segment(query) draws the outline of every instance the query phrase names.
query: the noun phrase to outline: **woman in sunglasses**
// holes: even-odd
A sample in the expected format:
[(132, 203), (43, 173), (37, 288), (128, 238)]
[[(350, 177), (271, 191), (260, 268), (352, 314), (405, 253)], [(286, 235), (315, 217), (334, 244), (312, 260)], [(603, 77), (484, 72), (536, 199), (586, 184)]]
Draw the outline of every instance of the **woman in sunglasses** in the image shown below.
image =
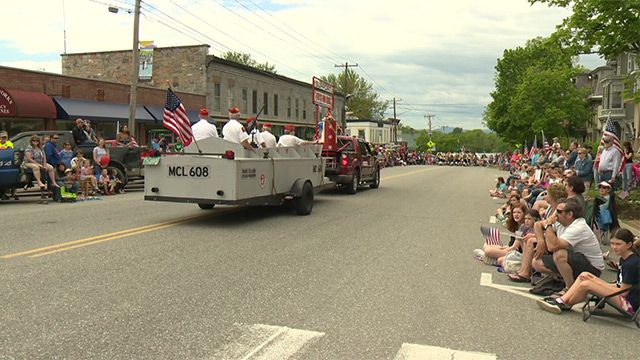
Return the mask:
[(32, 170), (36, 181), (41, 190), (45, 190), (46, 186), (41, 179), (41, 171), (46, 169), (53, 187), (59, 187), (55, 180), (55, 173), (53, 167), (46, 162), (46, 156), (41, 146), (41, 140), (37, 135), (33, 135), (30, 139), (29, 146), (25, 149), (23, 165), (27, 168)]

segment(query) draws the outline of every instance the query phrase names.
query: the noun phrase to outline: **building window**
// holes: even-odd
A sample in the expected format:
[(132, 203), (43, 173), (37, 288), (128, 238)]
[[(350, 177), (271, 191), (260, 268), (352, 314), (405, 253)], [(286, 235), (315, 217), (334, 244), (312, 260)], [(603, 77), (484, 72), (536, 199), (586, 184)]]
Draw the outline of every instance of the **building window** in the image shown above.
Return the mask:
[(242, 100), (241, 111), (244, 115), (245, 114), (248, 112), (248, 90), (245, 88), (243, 88), (242, 91)]
[(215, 83), (214, 86), (214, 111), (221, 111), (221, 98), (220, 100), (221, 94), (221, 86), (219, 83)]
[(256, 114), (258, 110), (258, 107), (257, 90), (252, 90), (252, 113)]
[(295, 101), (295, 117), (297, 121), (299, 118), (299, 99), (296, 98)]
[(276, 94), (274, 94), (273, 103), (273, 107), (274, 111), (273, 115), (277, 117), (279, 115), (278, 106), (278, 95)]
[(363, 129), (358, 129), (358, 137), (362, 139), (365, 139), (365, 130)]
[(287, 118), (291, 118), (291, 113), (292, 101), (291, 97), (288, 97), (287, 100)]
[(263, 95), (263, 113), (266, 115), (270, 114), (269, 113), (268, 109), (268, 105), (269, 97), (267, 92), (264, 92)]
[(306, 99), (303, 99), (303, 104), (302, 115), (303, 119), (306, 119), (307, 117), (307, 104)]
[(623, 85), (619, 84), (615, 85), (612, 85), (610, 94), (611, 98), (611, 106), (610, 108), (614, 109), (618, 109), (622, 108), (622, 97)]
[(227, 93), (227, 99), (228, 105), (227, 103), (227, 108), (232, 108), (230, 107), (236, 106), (233, 94), (233, 90), (232, 88), (228, 88)]
[(628, 54), (628, 62), (627, 71), (628, 73), (632, 73), (635, 69), (636, 65), (636, 55), (630, 54)]

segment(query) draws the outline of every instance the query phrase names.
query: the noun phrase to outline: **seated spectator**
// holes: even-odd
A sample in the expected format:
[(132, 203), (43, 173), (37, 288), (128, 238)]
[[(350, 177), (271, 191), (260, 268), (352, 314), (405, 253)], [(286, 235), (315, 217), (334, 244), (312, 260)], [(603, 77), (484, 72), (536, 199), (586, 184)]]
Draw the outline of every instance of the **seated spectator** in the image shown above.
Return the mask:
[(580, 177), (576, 176), (570, 176), (565, 179), (564, 184), (565, 182), (565, 188), (567, 192), (567, 199), (574, 198), (578, 200), (582, 209), (586, 209), (586, 202), (583, 196), (585, 190), (584, 183)]
[(102, 169), (101, 174), (99, 180), (99, 184), (101, 191), (103, 195), (112, 195), (113, 193), (113, 189), (108, 171), (108, 169), (104, 168), (106, 169)]
[(505, 181), (503, 177), (498, 177), (497, 180), (496, 189), (494, 189), (490, 190), (490, 196), (495, 197), (506, 197), (507, 191), (507, 187), (505, 183)]
[(77, 173), (75, 174), (79, 174), (82, 167), (86, 159), (84, 156), (83, 152), (79, 149), (76, 153), (76, 157), (70, 161), (71, 167), (69, 167)]
[(565, 188), (562, 184), (551, 184), (548, 189), (548, 193), (545, 198), (548, 208), (542, 216), (543, 220), (539, 221), (534, 224), (534, 229), (535, 237), (530, 237), (523, 239), (522, 263), (520, 268), (517, 273), (508, 275), (510, 280), (516, 282), (530, 282), (532, 267), (532, 262), (535, 256), (540, 256), (543, 254), (537, 254), (537, 247), (540, 242), (544, 242), (543, 234), (542, 230), (543, 226), (553, 224), (556, 220), (555, 210), (559, 202), (565, 199), (567, 195)]
[(71, 161), (74, 157), (74, 153), (69, 142), (65, 142), (63, 145), (63, 149), (59, 152), (60, 162), (64, 164), (67, 169), (71, 169), (72, 168)]
[[(521, 239), (533, 230), (533, 225), (532, 216), (528, 213), (528, 209), (521, 204), (514, 208), (508, 219), (506, 226), (507, 230), (514, 234), (508, 246), (491, 245), (485, 244), (482, 250), (482, 254), (476, 250), (474, 254), (476, 257), (484, 255), (483, 261), (489, 264), (498, 263), (496, 264), (501, 265), (505, 255), (512, 250), (521, 251)], [(529, 222), (526, 221), (528, 217)]]
[[(550, 226), (543, 227), (544, 233), (544, 240), (537, 243), (536, 254), (541, 254), (533, 259), (533, 266), (535, 270), (548, 275), (560, 275), (565, 282), (565, 289), (570, 288), (576, 278), (583, 272), (588, 272), (596, 276), (600, 275), (605, 266), (600, 245), (594, 233), (583, 218), (583, 211), (577, 199), (572, 198), (559, 203), (557, 207), (557, 222)], [(547, 249), (550, 254), (545, 254)]]
[(55, 180), (55, 174), (54, 169), (46, 160), (46, 156), (40, 144), (40, 138), (36, 135), (32, 135), (30, 139), (29, 146), (26, 147), (24, 154), (23, 166), (33, 171), (33, 175), (41, 191), (47, 189), (41, 178), (41, 171), (45, 171), (48, 173), (52, 187), (59, 187)]
[(640, 258), (634, 248), (634, 236), (628, 229), (618, 229), (611, 241), (611, 248), (620, 258), (619, 273), (615, 284), (611, 284), (599, 278), (591, 272), (582, 272), (566, 293), (558, 298), (547, 297), (536, 302), (544, 310), (558, 314), (571, 309), (573, 305), (586, 300), (589, 293), (604, 297), (625, 289), (630, 290), (625, 293), (612, 299), (618, 307), (632, 314), (640, 307)]
[(121, 194), (125, 193), (124, 186), (123, 182), (122, 181), (118, 176), (117, 170), (114, 168), (111, 173), (110, 178), (112, 186), (112, 192), (113, 192)]
[(71, 169), (66, 169), (65, 172), (64, 177), (58, 180), (58, 183), (61, 187), (61, 196), (63, 201), (66, 199), (75, 199), (79, 191), (79, 183), (77, 177)]
[[(83, 164), (82, 162), (82, 167), (80, 170), (80, 181), (89, 180), (91, 183), (93, 191), (97, 192), (98, 190), (98, 183), (97, 178), (93, 175), (94, 173), (93, 167), (91, 165), (89, 161), (90, 160), (84, 159)], [(89, 194), (85, 194), (85, 196), (87, 195)]]
[(590, 219), (589, 224), (592, 228), (597, 229), (597, 235), (602, 244), (607, 244), (609, 239), (607, 232), (611, 229), (619, 227), (615, 203), (616, 199), (612, 194), (612, 187), (608, 182), (604, 181), (598, 184), (598, 194), (594, 199), (592, 209), (591, 207), (592, 214), (587, 214), (587, 219)]
[(0, 150), (2, 150), (9, 149), (14, 147), (13, 143), (8, 139), (8, 133), (5, 131), (1, 131), (0, 134)]

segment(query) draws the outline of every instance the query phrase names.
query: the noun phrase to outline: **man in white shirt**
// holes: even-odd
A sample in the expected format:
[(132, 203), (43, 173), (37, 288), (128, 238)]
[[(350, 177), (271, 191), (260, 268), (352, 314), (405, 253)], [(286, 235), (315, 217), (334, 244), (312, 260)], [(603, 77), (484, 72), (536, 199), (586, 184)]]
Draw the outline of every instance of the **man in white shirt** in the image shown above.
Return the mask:
[(262, 126), (262, 131), (260, 135), (265, 145), (265, 147), (276, 147), (277, 143), (275, 136), (270, 132), (271, 128), (271, 124), (265, 122)]
[(606, 181), (610, 183), (615, 187), (615, 181), (621, 166), (621, 152), (617, 148), (613, 146), (613, 139), (606, 135), (603, 140), (606, 147), (602, 150), (598, 167), (598, 177), (599, 181)]
[(229, 108), (229, 121), (223, 126), (222, 130), (222, 134), (224, 139), (232, 142), (240, 144), (246, 149), (253, 151), (255, 151), (250, 143), (251, 136), (247, 133), (244, 127), (239, 121), (240, 114), (240, 110), (236, 107)]
[(544, 255), (533, 261), (533, 269), (546, 274), (560, 274), (564, 280), (566, 288), (570, 288), (577, 276), (586, 271), (599, 277), (605, 266), (600, 245), (595, 235), (583, 217), (584, 210), (578, 200), (574, 198), (570, 198), (559, 203), (556, 209), (557, 223), (552, 226), (545, 227), (544, 238), (546, 249), (553, 253)]
[(200, 120), (192, 126), (192, 130), (195, 142), (207, 138), (218, 137), (218, 134), (216, 126), (208, 122), (207, 118), (209, 117), (208, 109), (202, 107), (199, 112), (199, 116)]
[(284, 125), (284, 130), (285, 134), (281, 136), (277, 144), (278, 147), (287, 146), (295, 146), (305, 144), (309, 144), (313, 142), (303, 140), (295, 136), (295, 126), (291, 124)]

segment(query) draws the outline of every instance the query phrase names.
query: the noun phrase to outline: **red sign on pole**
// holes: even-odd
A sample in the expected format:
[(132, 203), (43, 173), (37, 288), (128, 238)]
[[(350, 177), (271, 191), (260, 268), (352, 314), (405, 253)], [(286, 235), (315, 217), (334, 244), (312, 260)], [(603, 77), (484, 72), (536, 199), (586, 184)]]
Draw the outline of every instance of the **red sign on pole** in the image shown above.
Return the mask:
[(16, 116), (16, 109), (14, 101), (10, 94), (4, 89), (0, 87), (0, 117), (9, 117)]
[(314, 76), (313, 81), (312, 94), (313, 104), (325, 107), (332, 111), (334, 107), (334, 92), (334, 86)]

